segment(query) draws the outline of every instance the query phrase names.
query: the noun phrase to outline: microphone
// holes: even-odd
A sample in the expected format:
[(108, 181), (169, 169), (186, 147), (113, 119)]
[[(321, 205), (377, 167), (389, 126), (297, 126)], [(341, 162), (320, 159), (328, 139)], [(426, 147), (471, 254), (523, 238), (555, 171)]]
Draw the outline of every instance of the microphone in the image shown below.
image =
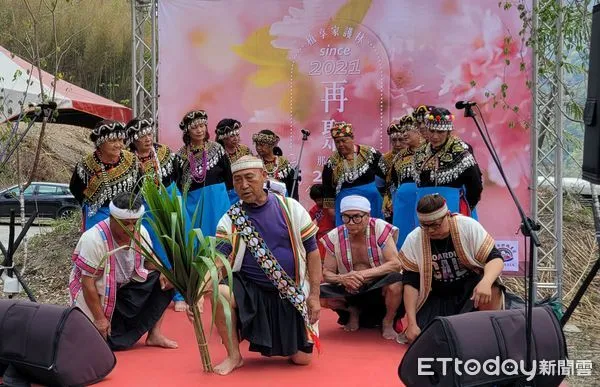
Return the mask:
[(473, 106), (477, 105), (477, 103), (476, 102), (468, 101), (459, 101), (455, 103), (455, 108), (459, 110), (472, 107)]
[(307, 137), (310, 136), (310, 131), (307, 129), (303, 128), (302, 130), (301, 128), (301, 133), (305, 136)]

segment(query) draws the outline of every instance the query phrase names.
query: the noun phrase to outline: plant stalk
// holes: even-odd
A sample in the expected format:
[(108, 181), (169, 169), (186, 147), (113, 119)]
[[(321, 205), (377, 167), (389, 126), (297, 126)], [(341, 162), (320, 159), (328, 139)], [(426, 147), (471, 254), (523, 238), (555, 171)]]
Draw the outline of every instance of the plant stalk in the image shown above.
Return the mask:
[(201, 315), (197, 302), (194, 302), (190, 307), (192, 308), (194, 320), (194, 327), (197, 343), (201, 358), (204, 372), (212, 373), (213, 369), (207, 341), (204, 332), (202, 324)]

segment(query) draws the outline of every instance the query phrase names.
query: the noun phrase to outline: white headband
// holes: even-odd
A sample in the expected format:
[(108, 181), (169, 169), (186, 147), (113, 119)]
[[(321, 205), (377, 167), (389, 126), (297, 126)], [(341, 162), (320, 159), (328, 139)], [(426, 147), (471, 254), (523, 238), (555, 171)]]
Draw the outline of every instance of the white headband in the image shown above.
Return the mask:
[(447, 206), (445, 202), (442, 207), (435, 211), (430, 213), (423, 213), (417, 212), (418, 217), (419, 221), (424, 222), (429, 222), (441, 219), (442, 218), (446, 215), (447, 215), (449, 211)]
[(365, 212), (371, 212), (371, 207), (370, 202), (364, 197), (357, 195), (350, 195), (345, 197), (341, 200), (340, 207), (342, 213), (347, 211), (354, 210)]
[(110, 215), (117, 219), (138, 219), (144, 215), (145, 209), (143, 204), (138, 211), (133, 211), (116, 207), (112, 201), (109, 205)]

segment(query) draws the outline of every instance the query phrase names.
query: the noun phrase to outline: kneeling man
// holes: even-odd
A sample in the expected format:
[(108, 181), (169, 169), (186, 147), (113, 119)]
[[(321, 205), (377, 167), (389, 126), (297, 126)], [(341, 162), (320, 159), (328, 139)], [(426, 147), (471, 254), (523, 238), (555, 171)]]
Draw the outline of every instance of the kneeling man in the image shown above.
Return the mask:
[(264, 189), (267, 177), (262, 160), (248, 155), (242, 157), (232, 164), (233, 186), (241, 201), (233, 205), (221, 219), (217, 227), (218, 249), (230, 259), (232, 270), (232, 289), (225, 284), (219, 285), (220, 296), (230, 302), (233, 334), (230, 342), (223, 306), (219, 303), (216, 307), (215, 324), (227, 351), (228, 357), (214, 368), (215, 373), (225, 376), (244, 364), (239, 346), (241, 340), (250, 341), (249, 350), (269, 357), (274, 356), (286, 357), (295, 365), (308, 365), (312, 360), (313, 345), (319, 350), (318, 331), (318, 321), (320, 312), (319, 287), (321, 276), (321, 261), (316, 240), (317, 227), (301, 204), (292, 198), (282, 196)]
[[(145, 212), (140, 197), (132, 198), (132, 193), (124, 192), (115, 197), (110, 205), (110, 216), (85, 232), (80, 238), (72, 257), (74, 265), (70, 277), (69, 291), (72, 304), (80, 308), (92, 320), (113, 351), (127, 349), (135, 345), (144, 334), (148, 332), (146, 345), (168, 348), (177, 348), (177, 343), (163, 336), (160, 329), (163, 314), (173, 297), (172, 285), (157, 271), (152, 271), (153, 267), (150, 263), (146, 262), (139, 252), (138, 242), (132, 240), (124, 227), (133, 233), (137, 222)], [(150, 242), (150, 237), (147, 230), (141, 225), (139, 239)]]
[(401, 267), (396, 246), (398, 229), (383, 220), (370, 217), (370, 202), (362, 196), (351, 195), (342, 199), (341, 204), (342, 220), (344, 224), (329, 232), (320, 240), (326, 251), (323, 267), (323, 278), (326, 283), (321, 285), (321, 305), (336, 311), (340, 317), (338, 321), (348, 331), (356, 331), (360, 326), (367, 327), (382, 326), (383, 337), (387, 339), (398, 339), (393, 324), (401, 315), (399, 309), (402, 299), (402, 280)]
[(411, 343), (420, 334), (421, 329), (437, 316), (449, 316), (479, 310), (497, 310), (503, 308), (505, 288), (498, 280), (504, 266), (504, 261), (492, 238), (480, 223), (470, 217), (450, 213), (445, 200), (440, 194), (426, 195), (418, 201), (417, 210), (420, 227), (412, 231), (407, 237), (400, 251), (400, 258), (404, 271), (404, 301), (408, 323), (405, 334)]

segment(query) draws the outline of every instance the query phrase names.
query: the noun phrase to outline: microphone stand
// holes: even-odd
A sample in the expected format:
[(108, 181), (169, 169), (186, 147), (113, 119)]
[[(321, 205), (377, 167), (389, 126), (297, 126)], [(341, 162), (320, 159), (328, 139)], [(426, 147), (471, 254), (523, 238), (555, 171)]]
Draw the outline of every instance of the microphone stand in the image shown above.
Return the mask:
[(300, 167), (300, 163), (303, 151), (304, 145), (304, 144), (308, 139), (309, 134), (310, 136), (310, 132), (303, 130), (302, 131), (302, 142), (300, 151), (296, 166), (295, 165), (294, 171), (294, 175), (292, 189), (290, 193), (290, 197), (293, 197), (299, 178)]
[(533, 301), (534, 297), (533, 292), (533, 283), (534, 279), (533, 274), (534, 265), (533, 261), (534, 257), (535, 249), (541, 245), (537, 232), (540, 230), (540, 226), (537, 222), (526, 215), (519, 201), (509, 183), (505, 175), (500, 161), (491, 141), (487, 139), (482, 130), (471, 105), (465, 106), (465, 112), (464, 116), (472, 118), (484, 142), (494, 161), (518, 211), (521, 218), (521, 223), (520, 230), (526, 241), (529, 239), (529, 256), (526, 285), (528, 293), (526, 307), (526, 343), (527, 353), (526, 361), (530, 370), (532, 367), (532, 321)]
[[(36, 302), (36, 299), (30, 289), (24, 281), (18, 270), (14, 268), (14, 255), (18, 248), (38, 214), (36, 209), (22, 229), (15, 241), (15, 214), (14, 210), (10, 210), (10, 215), (9, 234), (8, 249), (0, 241), (0, 250), (3, 256), (4, 254), (4, 259), (0, 265), (0, 276), (6, 271), (7, 277), (11, 278), (16, 277), (18, 282), (26, 293), (31, 302)], [(13, 298), (14, 294), (9, 294), (9, 298)]]

